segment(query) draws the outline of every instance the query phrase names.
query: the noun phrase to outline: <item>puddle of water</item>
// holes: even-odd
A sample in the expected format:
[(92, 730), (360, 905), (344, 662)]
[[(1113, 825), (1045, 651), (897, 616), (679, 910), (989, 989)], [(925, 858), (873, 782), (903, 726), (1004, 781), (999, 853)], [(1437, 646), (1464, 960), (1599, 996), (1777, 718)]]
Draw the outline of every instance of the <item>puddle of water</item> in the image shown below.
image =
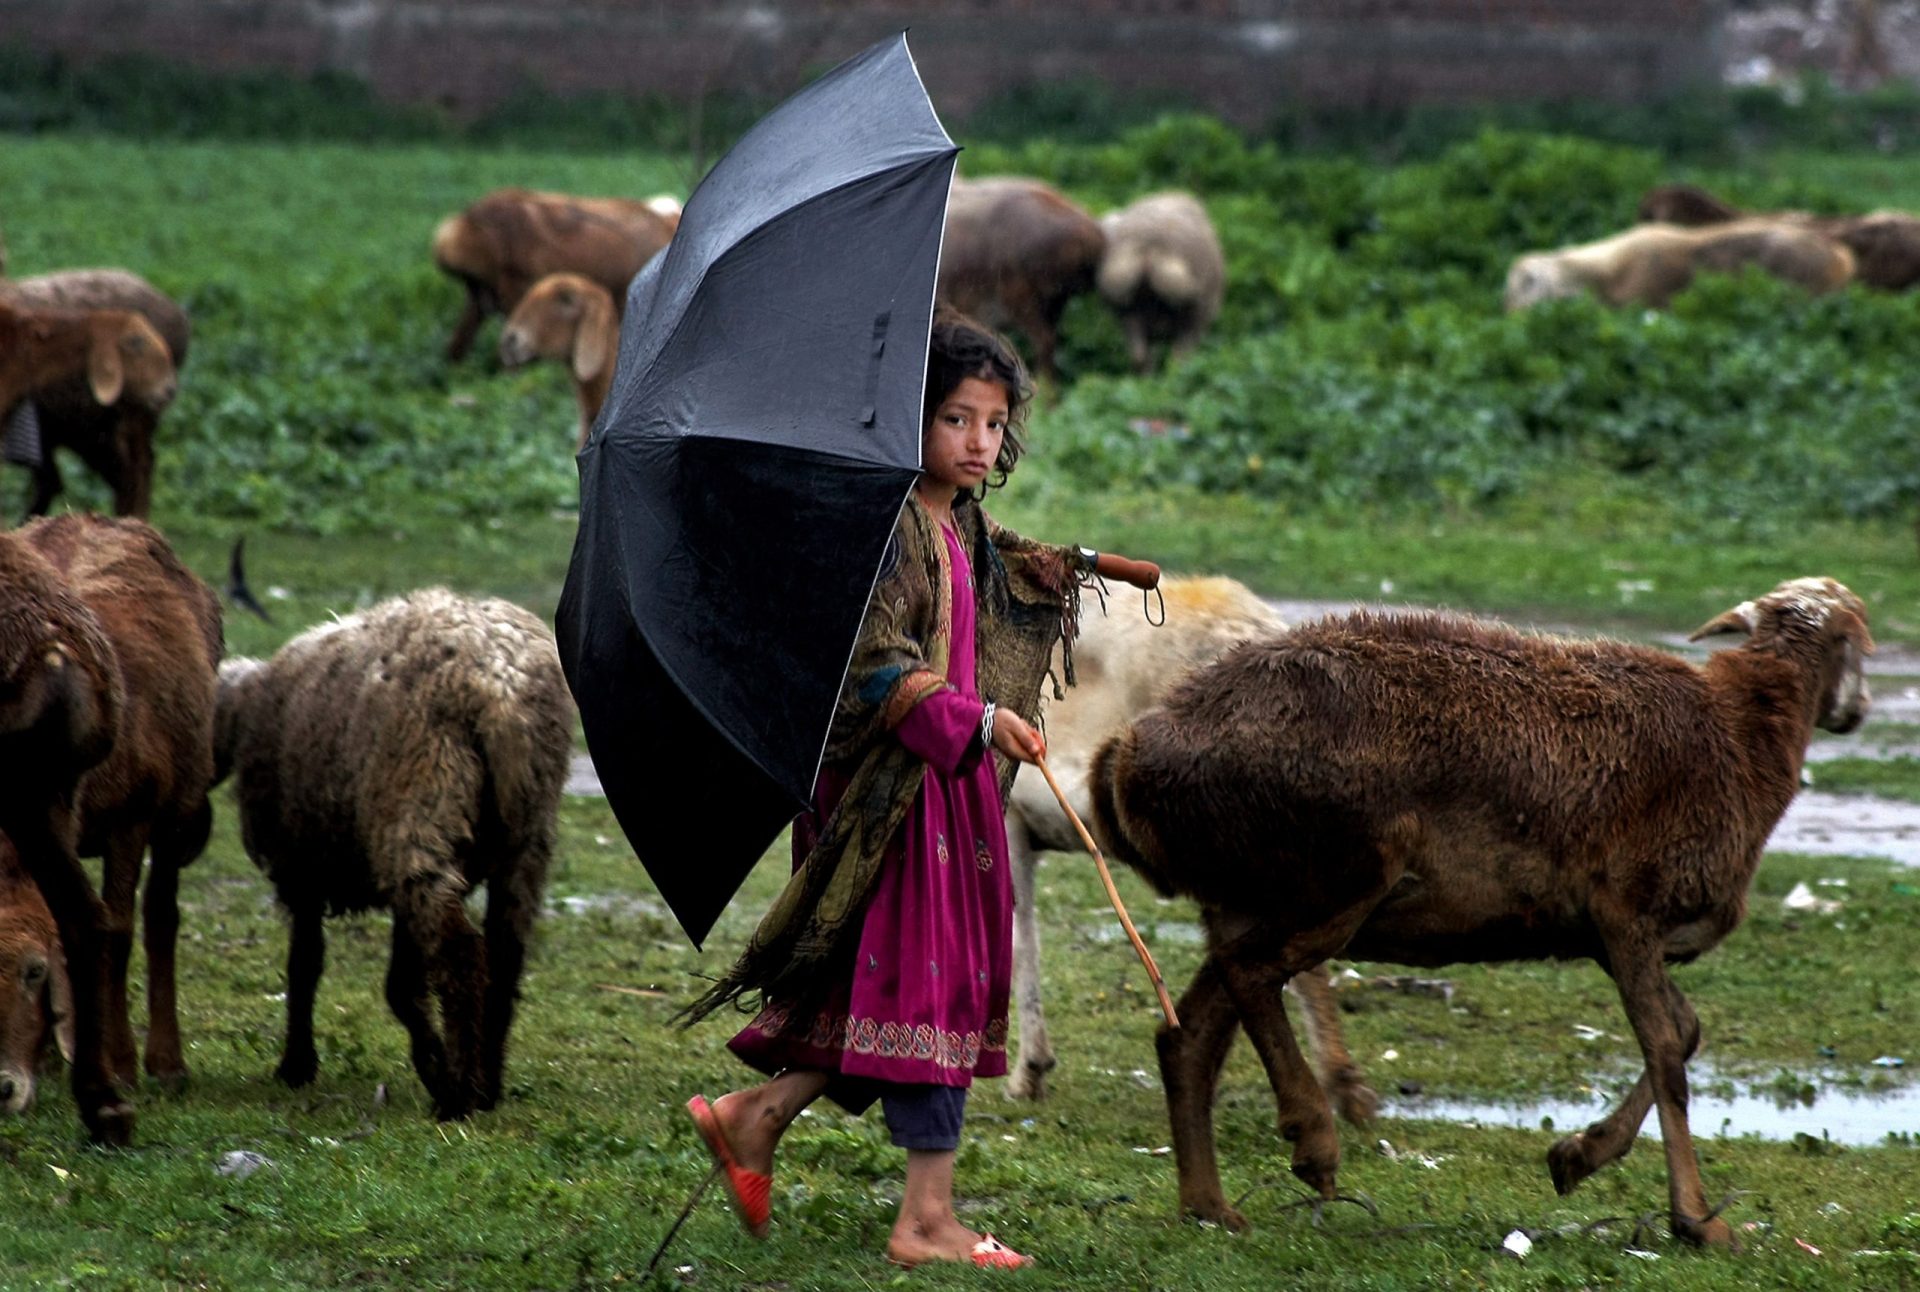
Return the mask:
[[(1145, 942), (1152, 943), (1157, 941), (1169, 944), (1198, 945), (1204, 941), (1204, 931), (1200, 923), (1189, 921), (1136, 921), (1136, 927)], [(1125, 931), (1109, 910), (1107, 920), (1079, 925), (1075, 930), (1078, 936), (1097, 943), (1104, 944), (1127, 941)]]
[[(1696, 1138), (1755, 1136), (1765, 1140), (1790, 1141), (1802, 1134), (1844, 1145), (1882, 1145), (1890, 1133), (1920, 1136), (1920, 1085), (1909, 1084), (1878, 1094), (1826, 1087), (1808, 1104), (1780, 1100), (1768, 1094), (1750, 1092), (1730, 1097), (1697, 1091), (1689, 1099), (1688, 1122)], [(1549, 1117), (1557, 1135), (1578, 1130), (1604, 1116), (1613, 1103), (1596, 1100), (1540, 1100), (1505, 1104), (1422, 1097), (1392, 1096), (1385, 1098), (1382, 1115), (1538, 1130)], [(1650, 1112), (1640, 1131), (1643, 1138), (1660, 1139), (1657, 1113)]]
[(614, 894), (587, 894), (547, 898), (546, 909), (551, 915), (572, 915), (605, 914), (665, 919), (668, 913), (663, 904), (653, 899)]

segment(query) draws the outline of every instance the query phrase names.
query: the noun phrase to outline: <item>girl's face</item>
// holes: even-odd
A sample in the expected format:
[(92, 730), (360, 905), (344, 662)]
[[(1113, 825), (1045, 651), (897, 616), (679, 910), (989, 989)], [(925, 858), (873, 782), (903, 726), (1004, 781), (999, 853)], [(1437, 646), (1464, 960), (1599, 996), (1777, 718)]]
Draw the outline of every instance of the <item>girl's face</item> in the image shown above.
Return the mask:
[(923, 476), (958, 490), (973, 490), (986, 480), (999, 455), (1009, 416), (1008, 390), (996, 381), (967, 376), (937, 408), (923, 438)]

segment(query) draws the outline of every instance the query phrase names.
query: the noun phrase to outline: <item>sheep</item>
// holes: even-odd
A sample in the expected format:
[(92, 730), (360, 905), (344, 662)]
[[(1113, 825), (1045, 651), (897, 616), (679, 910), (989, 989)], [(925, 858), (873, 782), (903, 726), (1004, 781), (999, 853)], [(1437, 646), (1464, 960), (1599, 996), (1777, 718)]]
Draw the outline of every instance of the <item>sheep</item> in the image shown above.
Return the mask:
[(1866, 285), (1890, 291), (1906, 290), (1920, 283), (1920, 218), (1898, 211), (1880, 211), (1858, 216), (1819, 216), (1804, 212), (1743, 213), (1707, 191), (1689, 184), (1655, 186), (1642, 197), (1641, 220), (1659, 220), (1686, 226), (1707, 226), (1742, 220), (1779, 222), (1811, 230), (1847, 246), (1856, 259), (1855, 279)]
[[(410, 1034), (412, 1062), (442, 1119), (459, 1119), (496, 1105), (525, 952), (554, 845), (557, 811), (570, 760), (573, 711), (551, 632), (527, 611), (501, 600), (472, 600), (435, 587), (388, 601), (296, 636), (269, 660), (232, 659), (221, 669), (215, 740), (219, 775), (233, 777), (244, 848), (270, 880), (290, 920), (286, 1042), (276, 1076), (295, 1088), (313, 1081), (318, 1069), (311, 1014), (324, 954), (323, 915), (384, 907), (394, 913), (386, 1000)], [(489, 887), (484, 936), (468, 921), (463, 898), (482, 882)], [(429, 990), (438, 998), (441, 1031), (429, 1020)]]
[(937, 297), (991, 326), (1019, 328), (1033, 349), (1035, 372), (1051, 379), (1054, 375), (1059, 320), (1070, 298), (1093, 288), (1106, 241), (1098, 222), (1050, 186), (1032, 178), (1003, 177), (952, 182), (937, 284)]
[(610, 389), (618, 346), (619, 322), (613, 298), (606, 288), (579, 274), (550, 274), (535, 284), (515, 307), (502, 333), (498, 354), (503, 365), (511, 370), (539, 359), (553, 359), (566, 363), (573, 378), (580, 414), (578, 445), (581, 449)]
[(29, 515), (43, 514), (63, 486), (52, 450), (62, 443), (78, 452), (113, 488), (117, 514), (143, 516), (151, 505), (152, 433), (159, 416), (177, 393), (177, 369), (170, 346), (161, 330), (139, 312), (113, 308), (65, 308), (35, 304), (12, 283), (0, 293), (0, 412), (30, 399), (38, 409), (43, 440)]
[(31, 1109), (36, 1096), (38, 1072), (49, 1042), (55, 1042), (62, 1056), (70, 1061), (73, 1054), (72, 998), (57, 930), (51, 914), (18, 857), (10, 840), (0, 833), (0, 1117), (20, 1115)]
[(1222, 1196), (1211, 1136), (1211, 1102), (1236, 1019), (1245, 1026), (1269, 1071), (1295, 1173), (1324, 1199), (1333, 1198), (1339, 1148), (1327, 1108), (1300, 1060), (1277, 989), (1293, 974), (1338, 954), (1419, 965), (1584, 956), (1612, 975), (1646, 1063), (1639, 1083), (1612, 1114), (1555, 1144), (1547, 1160), (1561, 1195), (1628, 1150), (1650, 1106), (1659, 1106), (1674, 1234), (1697, 1243), (1731, 1244), (1731, 1228), (1708, 1208), (1686, 1120), (1686, 1061), (1699, 1047), (1699, 1022), (1664, 967), (1710, 950), (1741, 922), (1748, 888), (1770, 833), (1794, 795), (1812, 730), (1853, 731), (1870, 704), (1862, 657), (1873, 649), (1864, 603), (1836, 580), (1812, 577), (1787, 582), (1708, 621), (1692, 637), (1745, 633), (1746, 642), (1697, 666), (1641, 646), (1524, 635), (1498, 624), (1436, 613), (1335, 617), (1238, 649), (1102, 746), (1089, 773), (1095, 833), (1163, 893), (1186, 893), (1202, 905), (1208, 956), (1179, 1005), (1182, 1029), (1161, 1031), (1158, 1042), (1185, 1210), (1238, 1229), (1247, 1222)]
[[(1166, 618), (1157, 628), (1135, 613), (1084, 615), (1073, 652), (1078, 684), (1044, 706), (1049, 763), (1077, 813), (1089, 816), (1086, 769), (1100, 743), (1158, 702), (1182, 678), (1244, 640), (1273, 635), (1285, 627), (1277, 614), (1245, 586), (1225, 578), (1168, 578), (1161, 583)], [(1041, 1099), (1055, 1060), (1042, 1007), (1039, 934), (1034, 875), (1040, 850), (1081, 852), (1082, 844), (1044, 780), (1025, 776), (1016, 780), (1007, 805), (1006, 824), (1015, 893), (1013, 994), (1019, 1003), (1015, 1053), (1006, 1088), (1010, 1098)], [(1346, 1050), (1324, 966), (1292, 983), (1305, 1010), (1308, 1036), (1323, 1085), (1347, 1121), (1364, 1125), (1377, 1110), (1377, 1097)]]
[[(91, 1138), (110, 1145), (131, 1142), (135, 1113), (114, 1085), (133, 1086), (136, 1050), (127, 1015), (125, 981), (142, 860), (151, 846), (144, 906), (144, 942), (148, 960), (149, 1028), (145, 1069), (164, 1083), (178, 1085), (186, 1079), (175, 1001), (178, 872), (202, 852), (210, 829), (214, 671), (223, 646), (220, 608), (210, 589), (182, 565), (160, 534), (139, 520), (69, 515), (37, 520), (0, 539), (0, 732), (0, 763), (10, 770), (0, 798), (0, 830), (8, 834), (56, 921), (72, 986), (75, 1026), (74, 1094)], [(102, 889), (96, 895), (79, 858), (104, 857)]]
[(671, 239), (679, 224), (679, 203), (671, 197), (644, 201), (610, 197), (581, 197), (506, 187), (488, 194), (461, 212), (442, 221), (432, 237), (432, 254), (437, 267), (466, 286), (465, 308), (447, 347), (447, 360), (455, 363), (466, 355), (483, 320), (492, 313), (511, 314), (531, 285), (552, 272), (578, 272), (603, 286), (622, 311), (628, 281)]
[(1698, 271), (1734, 272), (1751, 265), (1816, 294), (1839, 290), (1851, 279), (1856, 264), (1849, 249), (1811, 230), (1762, 221), (1747, 221), (1697, 229), (1661, 224), (1640, 225), (1600, 242), (1520, 256), (1509, 269), (1504, 304), (1510, 313), (1543, 301), (1592, 291), (1608, 304), (1660, 307), (1687, 287)]
[(1225, 286), (1225, 264), (1220, 242), (1204, 207), (1190, 194), (1172, 191), (1150, 195), (1104, 217), (1100, 223), (1108, 244), (1097, 273), (1098, 291), (1121, 319), (1134, 368), (1143, 374), (1152, 367), (1151, 344), (1167, 340), (1170, 360), (1191, 352), (1220, 310)]

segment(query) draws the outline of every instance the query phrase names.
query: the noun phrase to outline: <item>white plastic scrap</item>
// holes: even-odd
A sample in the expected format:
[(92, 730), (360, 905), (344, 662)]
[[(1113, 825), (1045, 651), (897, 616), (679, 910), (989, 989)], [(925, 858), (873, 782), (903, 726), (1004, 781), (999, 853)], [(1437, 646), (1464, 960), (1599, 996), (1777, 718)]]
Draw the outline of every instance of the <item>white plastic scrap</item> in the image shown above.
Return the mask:
[(1661, 1258), (1658, 1253), (1648, 1250), (1628, 1247), (1624, 1250), (1625, 1254), (1647, 1261), (1656, 1261)]
[(1825, 915), (1835, 913), (1841, 909), (1841, 903), (1836, 900), (1817, 897), (1805, 881), (1798, 882), (1783, 901), (1783, 908), (1788, 911)]
[(1585, 1041), (1596, 1041), (1606, 1038), (1607, 1034), (1603, 1029), (1584, 1024), (1574, 1024), (1572, 1030), (1577, 1037)]
[(1905, 1066), (1905, 1059), (1898, 1056), (1884, 1055), (1872, 1060), (1872, 1066), (1887, 1068), (1900, 1068)]
[(1515, 1229), (1506, 1236), (1502, 1244), (1502, 1249), (1517, 1259), (1524, 1260), (1533, 1248), (1533, 1241), (1523, 1230)]
[(261, 1168), (274, 1165), (272, 1161), (259, 1153), (249, 1150), (232, 1150), (219, 1157), (216, 1169), (218, 1175), (244, 1181)]

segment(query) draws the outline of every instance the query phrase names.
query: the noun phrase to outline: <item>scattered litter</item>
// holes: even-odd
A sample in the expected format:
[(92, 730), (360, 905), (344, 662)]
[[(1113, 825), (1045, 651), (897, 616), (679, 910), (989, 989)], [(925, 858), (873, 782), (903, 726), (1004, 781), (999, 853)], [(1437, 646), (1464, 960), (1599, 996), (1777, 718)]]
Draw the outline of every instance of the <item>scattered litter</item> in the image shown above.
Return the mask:
[(63, 1182), (71, 1178), (71, 1172), (55, 1164), (48, 1164), (49, 1169), (56, 1177)]
[(1821, 1249), (1797, 1237), (1793, 1241), (1799, 1247), (1810, 1254), (1816, 1257), (1823, 1255)]
[(1573, 1033), (1580, 1039), (1591, 1042), (1607, 1038), (1607, 1033), (1602, 1029), (1583, 1024), (1573, 1024), (1572, 1029)]
[(1772, 1228), (1771, 1223), (1760, 1221), (1747, 1221), (1741, 1227), (1743, 1232), (1756, 1233), (1764, 1233), (1771, 1232)]
[(1817, 887), (1834, 887), (1843, 888), (1848, 887), (1849, 881), (1843, 877), (1828, 877), (1817, 880)]
[(1390, 1062), (1397, 1060), (1400, 1056), (1398, 1050), (1390, 1048), (1382, 1052), (1381, 1057), (1382, 1061)]
[(1830, 1045), (1821, 1045), (1818, 1049), (1818, 1053), (1821, 1057), (1829, 1059), (1834, 1059), (1838, 1057), (1838, 1052), (1836, 1048)]
[(1534, 1246), (1533, 1241), (1523, 1230), (1515, 1229), (1506, 1236), (1502, 1244), (1502, 1249), (1517, 1259), (1525, 1259)]
[(1624, 1254), (1648, 1261), (1657, 1261), (1660, 1257), (1659, 1253), (1643, 1249), (1629, 1247), (1624, 1249)]
[(275, 1165), (272, 1161), (259, 1153), (249, 1150), (232, 1150), (222, 1155), (217, 1162), (216, 1171), (219, 1176), (245, 1180), (261, 1168)]
[(594, 841), (597, 846), (604, 848), (610, 846), (612, 842), (611, 838), (604, 834), (595, 833), (594, 837)]
[(1003, 1141), (1009, 1143), (1017, 1143), (1017, 1137), (1012, 1134), (1003, 1134), (1002, 1137)]
[(1365, 980), (1365, 985), (1376, 989), (1393, 990), (1404, 994), (1436, 998), (1450, 1003), (1457, 988), (1452, 980), (1419, 977), (1410, 975), (1381, 975)]
[(1905, 1066), (1905, 1059), (1898, 1056), (1884, 1055), (1871, 1060), (1872, 1066), (1887, 1068), (1900, 1068)]
[(1136, 1085), (1145, 1090), (1153, 1090), (1157, 1088), (1155, 1080), (1144, 1069), (1134, 1069), (1130, 1074), (1131, 1078)]
[(603, 991), (650, 999), (667, 997), (667, 992), (654, 988), (639, 988), (615, 984), (597, 983), (596, 988)]
[(1165, 1145), (1155, 1148), (1151, 1148), (1144, 1146), (1137, 1146), (1132, 1150), (1139, 1154), (1154, 1156), (1166, 1156), (1172, 1153), (1171, 1146)]
[(1830, 1216), (1844, 1213), (1846, 1210), (1843, 1205), (1834, 1200), (1822, 1205), (1820, 1209), (1821, 1214)]
[(1341, 971), (1338, 976), (1341, 980), (1355, 982), (1363, 981), (1363, 976), (1356, 970), (1349, 966)]
[(1023, 1129), (1031, 1130), (1037, 1127), (1037, 1119), (1030, 1117), (1022, 1120), (1020, 1124)]
[(290, 599), (292, 594), (287, 588), (277, 585), (270, 585), (266, 590), (267, 599), (282, 601)]
[(1397, 1160), (1398, 1154), (1391, 1142), (1385, 1139), (1380, 1139), (1376, 1145), (1376, 1152), (1390, 1160)]
[(1783, 901), (1783, 908), (1788, 911), (1822, 915), (1833, 914), (1841, 909), (1841, 903), (1836, 900), (1818, 897), (1803, 880), (1796, 884)]

